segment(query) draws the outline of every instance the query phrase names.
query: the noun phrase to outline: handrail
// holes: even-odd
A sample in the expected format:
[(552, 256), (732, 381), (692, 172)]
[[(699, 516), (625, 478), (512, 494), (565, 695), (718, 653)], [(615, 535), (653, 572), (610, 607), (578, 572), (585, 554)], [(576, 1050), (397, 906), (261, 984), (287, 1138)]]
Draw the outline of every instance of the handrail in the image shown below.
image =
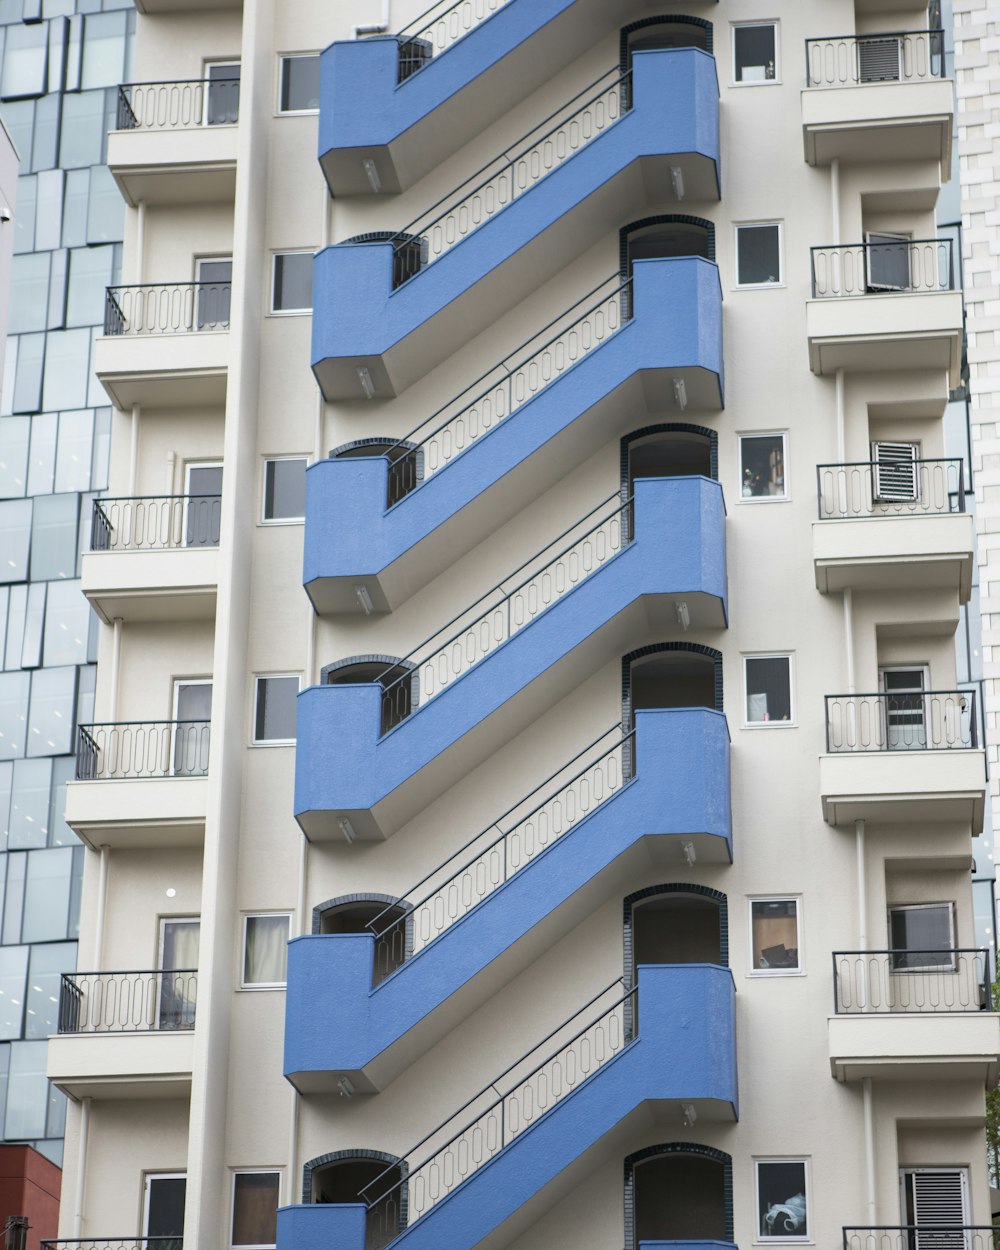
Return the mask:
[(80, 781), (207, 776), (211, 725), (210, 718), (198, 719), (131, 721), (82, 724), (77, 726), (76, 765), (75, 779)]
[[(453, 212), (478, 192), (484, 191), (494, 179), (506, 173), (511, 175), (510, 188), (497, 187), (496, 205), (490, 210), (482, 209), (482, 221), (487, 219), (517, 196), (512, 176), (515, 166), (535, 148), (547, 140), (608, 92), (620, 87), (631, 78), (631, 68), (623, 72), (617, 65), (602, 74), (545, 118), (524, 135), (443, 196), (409, 224), (391, 237), (397, 258), (405, 247), (413, 250), (414, 241), (427, 242), (422, 237), (435, 229)], [(423, 246), (415, 250), (413, 257), (403, 257), (407, 264), (394, 265), (394, 286), (399, 287), (434, 260), (425, 260)], [(456, 224), (455, 238), (442, 240), (437, 256), (482, 223), (474, 222), (470, 229), (460, 232)], [(567, 116), (565, 111), (603, 83), (603, 87)], [(629, 99), (620, 101), (625, 112), (630, 106)], [(545, 177), (544, 173), (530, 182), (531, 187)], [(620, 115), (610, 119), (611, 126), (620, 119)], [(562, 116), (562, 120), (553, 126), (549, 124)], [(604, 131), (596, 129), (591, 138)]]
[[(415, 884), (406, 894), (413, 894), (435, 879), (494, 829), (499, 830), (498, 836), (480, 848), (413, 904), (404, 895), (388, 905), (366, 924), (375, 939), (373, 987), (403, 963), (429, 947), (498, 888), (505, 885), (629, 782), (624, 759), (609, 765), (610, 775), (600, 793), (595, 793), (589, 805), (580, 800), (576, 812), (553, 818), (549, 834), (536, 833), (531, 846), (520, 849), (517, 863), (507, 844), (518, 831), (524, 831), (523, 841), (528, 844), (530, 831), (524, 827), (561, 798), (569, 808), (571, 788), (600, 769), (633, 739), (635, 731), (622, 735), (619, 724), (611, 727)], [(618, 736), (584, 766), (553, 788), (552, 784), (614, 733)], [(488, 864), (501, 844), (504, 851), (495, 857), (499, 866), (495, 874), (488, 870), (480, 883), (472, 871), (477, 864)], [(552, 786), (553, 790), (505, 829), (502, 823)], [(467, 876), (471, 882), (468, 892), (450, 888)], [(429, 932), (426, 936), (411, 933), (421, 919)], [(413, 939), (424, 936), (418, 950), (413, 950)], [(434, 904), (440, 899), (442, 915), (438, 917)], [(447, 915), (449, 899), (456, 914)], [(380, 927), (380, 922), (391, 913), (393, 918)], [(599, 773), (593, 788), (598, 790)]]
[(229, 78), (206, 78), (120, 83), (117, 92), (116, 127), (117, 131), (206, 129), (235, 125), (239, 120), (240, 80), (239, 75)]
[(229, 329), (232, 283), (231, 279), (222, 281), (190, 281), (170, 283), (120, 284), (106, 288), (104, 333), (109, 336), (142, 335), (201, 332), (217, 332)]
[[(847, 34), (805, 39), (805, 50), (807, 73), (805, 86), (835, 86), (846, 81), (858, 83), (889, 81), (893, 82), (945, 77), (944, 29), (896, 30)], [(884, 79), (876, 78), (869, 80), (862, 77), (857, 62), (853, 61), (854, 76), (841, 76), (831, 81), (830, 77), (822, 78), (813, 74), (813, 52), (822, 51), (821, 45), (827, 45), (833, 48), (839, 44), (848, 48), (854, 45), (892, 40), (910, 41), (926, 39), (929, 51), (931, 67), (929, 74), (905, 72), (901, 66), (898, 77)], [(932, 63), (936, 60), (939, 67), (935, 70)]]
[(817, 465), (817, 488), (819, 520), (891, 517), (903, 513), (909, 515), (935, 515), (964, 513), (966, 509), (966, 490), (964, 482), (964, 464), (961, 458), (947, 458), (850, 462)]
[[(370, 1208), (406, 1184), (418, 1169), (446, 1150), (477, 1122), (503, 1104), (513, 1090), (501, 1095), (496, 1087), (506, 1077), (519, 1068), (539, 1050), (559, 1035), (590, 1007), (623, 982), (621, 977), (607, 985), (529, 1050), (464, 1103), (451, 1115), (401, 1156), (401, 1160), (407, 1160), (428, 1142), (435, 1138), (463, 1113), (492, 1090), (497, 1096), (481, 1113), (451, 1136), (428, 1157), (388, 1188), (372, 1197), (367, 1194), (381, 1180), (398, 1168), (399, 1161), (389, 1165), (359, 1190), (358, 1196)], [(560, 1045), (556, 1053), (583, 1037), (589, 1030), (612, 1012), (634, 998), (639, 990), (635, 985)], [(542, 1071), (554, 1056), (550, 1055), (535, 1066), (515, 1084), (514, 1089)], [(637, 1035), (633, 1034), (627, 1041), (632, 1042)]]
[(929, 948), (908, 947), (877, 950), (836, 951), (832, 953), (834, 1001), (834, 1013), (839, 1015), (930, 1014), (964, 1011), (993, 1011), (988, 949), (951, 947)]
[(829, 754), (847, 752), (978, 749), (979, 737), (976, 694), (975, 690), (914, 690), (825, 695), (826, 750)]
[[(383, 687), (383, 704), (391, 709), (388, 717), (382, 716), (386, 732), (411, 711), (408, 700), (405, 711), (397, 698), (399, 717), (392, 712), (392, 700), (404, 686), (408, 694), (412, 691), (413, 671), (439, 656), (481, 620), (482, 616), (507, 605), (507, 620), (500, 637), (488, 639), (480, 656), (458, 672), (443, 678), (440, 688), (473, 666), (496, 646), (507, 640), (519, 626), (511, 628), (510, 603), (515, 596), (559, 560), (571, 554), (574, 548), (599, 532), (602, 526), (614, 521), (616, 517), (623, 518), (615, 549), (606, 558), (611, 559), (631, 543), (631, 526), (628, 521), (633, 501), (632, 497), (622, 500), (620, 492), (616, 492), (585, 513), (576, 523), (562, 532), (401, 659), (387, 666), (373, 679)], [(549, 555), (553, 548), (612, 503), (616, 505), (592, 527), (579, 535), (567, 546)], [(504, 584), (544, 558), (544, 562), (535, 572), (507, 591)], [(552, 603), (589, 576), (586, 572), (554, 597)], [(468, 621), (461, 629), (438, 644), (447, 631), (463, 620)], [(533, 620), (551, 605), (545, 604), (528, 618)], [(425, 689), (419, 689), (420, 699), (434, 697)], [(401, 676), (389, 681), (389, 675), (405, 667)], [(502, 597), (487, 608), (488, 601), (498, 592)]]
[(142, 551), (207, 548), (218, 547), (221, 516), (221, 494), (205, 494), (117, 497), (104, 496), (94, 500), (91, 536), (91, 550), (104, 552), (125, 550)]
[(400, 86), (432, 59), (435, 54), (446, 51), (506, 4), (510, 0), (453, 0), (447, 8), (431, 17), (443, 0), (439, 0), (395, 35), (399, 45), (397, 81)]
[[(533, 390), (519, 401), (514, 393), (514, 384), (519, 372), (583, 324), (611, 301), (630, 292), (632, 280), (615, 273), (601, 282), (504, 357), (383, 453), (389, 464), (389, 507), (393, 506), (461, 451), (448, 455), (442, 450), (442, 465), (431, 465), (425, 458), (421, 473), (417, 470), (418, 459), (432, 442), (486, 401), (498, 397), (505, 392), (506, 411), (501, 411), (501, 403), (495, 403), (497, 424), (546, 387), (547, 382)], [(513, 363), (540, 338), (562, 322), (582, 305), (613, 283), (613, 288), (534, 349), (518, 364)], [(503, 371), (491, 385), (473, 395), (465, 404), (424, 434), (426, 428), (499, 371)], [(631, 299), (621, 299), (621, 323), (610, 330), (611, 335), (631, 318)], [(468, 446), (495, 426), (484, 415), (481, 435), (468, 434)], [(565, 369), (554, 369), (553, 381)], [(581, 349), (581, 356), (593, 348)]]
[(98, 1034), (188, 1030), (194, 1027), (197, 1007), (197, 968), (159, 969), (67, 973), (61, 976), (57, 1032), (61, 1034)]
[[(955, 275), (953, 241), (946, 237), (918, 239), (886, 237), (880, 240), (841, 244), (819, 245), (810, 248), (811, 298), (816, 299), (863, 295), (888, 295), (904, 293), (934, 293), (955, 290)], [(882, 264), (872, 265), (873, 256)], [(822, 274), (817, 263), (823, 266)]]

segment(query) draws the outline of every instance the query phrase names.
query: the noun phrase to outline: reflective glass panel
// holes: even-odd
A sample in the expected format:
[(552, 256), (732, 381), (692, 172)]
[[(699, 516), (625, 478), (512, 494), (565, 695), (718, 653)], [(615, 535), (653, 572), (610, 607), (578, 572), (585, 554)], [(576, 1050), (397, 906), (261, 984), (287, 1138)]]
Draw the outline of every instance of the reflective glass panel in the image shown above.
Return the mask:
[(0, 501), (0, 582), (25, 581), (27, 573), (32, 507), (30, 500)]
[(296, 112), (319, 109), (320, 73), (320, 56), (315, 55), (281, 57), (280, 104), (280, 112)]
[(27, 740), (27, 755), (32, 756), (70, 753), (73, 745), (74, 709), (77, 670), (73, 666), (55, 669), (40, 669), (35, 672), (32, 679), (29, 721)]
[(46, 596), (46, 586), (43, 582), (29, 585), (25, 615), (25, 621), (22, 642), (21, 668), (38, 668), (41, 663), (41, 648)]
[(54, 93), (39, 98), (35, 104), (34, 130), (31, 163), (32, 169), (37, 171), (51, 169), (55, 166), (57, 154), (59, 110), (60, 97)]
[(79, 580), (49, 583), (45, 616), (43, 660), (46, 666), (81, 664), (87, 662), (88, 639), (90, 625), (91, 607), (81, 593)]
[(24, 946), (0, 947), (0, 1038), (7, 1040), (20, 1037), (23, 1020), (28, 951)]
[(25, 334), (18, 339), (18, 353), (12, 410), (17, 413), (33, 413), (39, 410), (41, 399), (42, 370), (45, 338), (44, 334)]
[(90, 487), (94, 417), (92, 409), (60, 413), (59, 421), (55, 475), (55, 488), (56, 492), (83, 491)]
[(21, 759), (14, 762), (9, 824), (9, 849), (14, 850), (25, 850), (43, 847), (47, 844), (49, 809), (49, 791), (51, 775), (51, 763), (49, 759)]
[(304, 311), (312, 309), (313, 254), (309, 252), (275, 254), (274, 261), (272, 311)]
[(305, 516), (305, 486), (307, 462), (305, 458), (290, 459), (271, 460), (265, 461), (264, 507), (263, 520), (298, 520)]
[(50, 258), (47, 252), (14, 255), (11, 266), (8, 332), (13, 334), (45, 329), (48, 297)]
[[(2, 68), (2, 87), (4, 100), (43, 95), (46, 89), (47, 48), (48, 30), (44, 24), (21, 25), (7, 26)], [(28, 147), (19, 150), (23, 153), (29, 151)]]
[(46, 1075), (46, 1061), (47, 1043), (43, 1041), (24, 1041), (11, 1043), (11, 1056), (6, 1114), (3, 1135), (8, 1138), (29, 1139), (44, 1136), (47, 1116), (48, 1098), (48, 1085)]
[(26, 1038), (44, 1038), (58, 1031), (58, 1009), (61, 974), (74, 971), (76, 964), (76, 943), (55, 943), (33, 947), (30, 954), (26, 1001), (25, 1034)]
[(115, 249), (110, 245), (74, 249), (70, 258), (69, 281), (66, 320), (68, 326), (90, 326), (104, 322), (105, 288), (112, 285), (112, 273)]
[(21, 925), (23, 910), (24, 890), (28, 856), (25, 852), (5, 856), (7, 871), (3, 924), (3, 944), (14, 944), (20, 941)]
[(66, 784), (75, 775), (75, 758), (72, 756), (56, 757), (52, 762), (52, 774), (50, 796), (49, 829), (49, 844), (53, 846), (75, 846), (79, 843), (77, 836), (65, 822)]
[(58, 421), (57, 414), (53, 412), (41, 414), (33, 418), (31, 425), (31, 443), (27, 489), (29, 495), (37, 495), (51, 492), (53, 483), (55, 453)]
[(299, 678), (295, 676), (278, 676), (274, 677), (257, 677), (256, 682), (256, 700), (254, 740), (258, 742), (273, 741), (294, 741), (296, 733), (296, 713)]
[(60, 146), (60, 165), (68, 169), (101, 164), (104, 134), (105, 112), (104, 90), (95, 90), (77, 94), (69, 93), (63, 95), (63, 113)]
[(24, 496), (27, 470), (28, 447), (30, 431), (30, 417), (10, 417), (0, 420), (0, 498), (18, 498)]
[(43, 397), (43, 405), (46, 411), (79, 408), (87, 405), (91, 334), (86, 328), (49, 333), (47, 342)]
[(30, 576), (32, 580), (69, 579), (74, 577), (76, 569), (78, 496), (74, 494), (59, 494), (35, 498), (31, 540)]
[(82, 84), (83, 89), (117, 86), (122, 80), (124, 63), (126, 15), (122, 12), (90, 15), (86, 18), (83, 45)]
[(25, 890), (22, 938), (25, 942), (60, 940), (66, 938), (74, 853), (72, 847), (33, 851), (27, 855), (28, 865)]

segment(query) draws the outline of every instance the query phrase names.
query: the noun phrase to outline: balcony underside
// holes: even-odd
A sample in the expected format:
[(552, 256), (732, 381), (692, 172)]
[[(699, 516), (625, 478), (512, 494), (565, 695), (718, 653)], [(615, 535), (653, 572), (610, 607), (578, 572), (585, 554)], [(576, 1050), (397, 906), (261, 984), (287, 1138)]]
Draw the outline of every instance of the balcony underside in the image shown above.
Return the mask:
[(953, 112), (952, 82), (940, 78), (916, 82), (892, 82), (830, 87), (810, 87), (801, 92), (805, 159), (811, 165), (829, 165), (834, 158), (848, 164), (933, 161), (941, 164), (941, 176), (947, 181), (950, 171)]
[(831, 753), (820, 756), (820, 787), (824, 820), (833, 825), (851, 825), (858, 819), (879, 823), (959, 822), (969, 824), (973, 837), (982, 832), (984, 815), (985, 763), (983, 751), (960, 749), (932, 750), (903, 750)]
[(157, 777), (133, 779), (104, 779), (69, 782), (66, 792), (66, 822), (93, 850), (105, 845), (114, 848), (168, 848), (199, 845), (203, 842), (207, 796), (207, 777)]
[(826, 377), (841, 369), (851, 372), (916, 372), (934, 370), (947, 371), (951, 388), (959, 384), (962, 344), (962, 297), (959, 291), (916, 293), (869, 294), (808, 300), (806, 307), (807, 332), (811, 370)]
[(1000, 1046), (1000, 1016), (990, 1012), (964, 1012), (839, 1015), (829, 1018), (829, 1050), (832, 1075), (840, 1082), (858, 1081), (868, 1077), (880, 1080), (899, 1081), (971, 1080), (992, 1089), (997, 1083)]
[[(642, 479), (636, 482), (635, 540), (472, 666), (459, 673), (438, 693), (379, 738), (383, 692), (377, 683), (312, 687), (299, 696), (295, 805), (296, 817), (308, 838), (337, 836), (340, 819), (348, 818), (360, 838), (384, 838), (513, 737), (615, 654), (623, 654), (651, 629), (678, 631), (678, 598), (686, 602), (691, 631), (724, 629), (727, 620), (724, 507), (719, 484), (702, 478)], [(686, 541), (663, 548), (662, 534), (683, 534)]]
[[(391, 611), (612, 439), (647, 423), (654, 414), (688, 422), (700, 411), (716, 411), (722, 406), (722, 312), (717, 270), (708, 261), (690, 258), (635, 263), (635, 316), (623, 328), (426, 480), (390, 510), (385, 509), (389, 472), (386, 458), (326, 460), (309, 469), (303, 582), (319, 613), (361, 612), (356, 587), (364, 583), (376, 611)], [(687, 409), (678, 408), (674, 387), (681, 380), (686, 388)]]
[(138, 129), (130, 131), (112, 131), (108, 138), (108, 165), (126, 203), (134, 207), (141, 201), (153, 206), (206, 203), (232, 203), (235, 191), (238, 128), (234, 126), (203, 126), (172, 129)]
[(219, 407), (225, 404), (230, 337), (225, 333), (195, 333), (106, 336), (97, 338), (95, 348), (95, 372), (116, 407), (127, 412), (135, 405), (157, 408), (198, 408)]
[(319, 151), (321, 166), (333, 196), (371, 195), (373, 189), (362, 162), (374, 159), (381, 192), (396, 193), (413, 185), (595, 45), (603, 36), (635, 19), (649, 16), (648, 0), (629, 0), (610, 13), (604, 0), (509, 0), (491, 16), (401, 84), (397, 83), (398, 43), (394, 35), (334, 43), (323, 53)]
[(106, 1100), (137, 1099), (186, 1099), (190, 1094), (195, 1035), (189, 1029), (152, 1032), (64, 1034), (50, 1038), (47, 1051), (48, 1076), (58, 1088), (76, 1100), (87, 1097)]
[(219, 554), (217, 548), (183, 548), (175, 550), (91, 552), (83, 556), (81, 581), (83, 593), (105, 623), (110, 624), (117, 617), (126, 622), (157, 622), (214, 619), (216, 606)]
[(602, 236), (641, 215), (643, 207), (676, 204), (670, 169), (679, 170), (685, 187), (685, 204), (718, 200), (718, 90), (714, 60), (695, 49), (637, 53), (633, 109), (393, 291), (392, 243), (349, 244), (325, 248), (315, 261), (312, 360), (315, 375), (327, 400), (360, 399), (358, 369), (367, 369), (378, 397), (399, 394), (579, 257)]
[[(636, 712), (638, 775), (417, 952), (373, 990), (375, 940), (369, 933), (295, 938), (290, 947), (286, 1021), (285, 1075), (300, 1092), (336, 1092), (336, 1081), (346, 1073), (358, 1089), (379, 1091), (609, 898), (626, 889), (636, 873), (652, 864), (675, 870), (685, 863), (685, 847), (690, 847), (699, 863), (730, 863), (729, 737), (723, 715), (705, 708)], [(430, 917), (421, 903), (412, 918), (416, 930)]]
[[(638, 978), (641, 1025), (638, 1037), (499, 1151), (406, 1228), (393, 1244), (407, 1250), (470, 1250), (479, 1245), (506, 1246), (603, 1162), (628, 1153), (640, 1132), (661, 1120), (676, 1126), (683, 1115), (681, 1103), (693, 1106), (700, 1122), (732, 1123), (737, 1117), (735, 998), (730, 971), (709, 965), (640, 967)], [(277, 1247), (282, 1250), (335, 1245), (340, 1250), (364, 1250), (363, 1208), (314, 1205), (279, 1210)]]
[(971, 593), (974, 528), (971, 514), (957, 513), (937, 516), (889, 516), (825, 520), (813, 523), (814, 566), (817, 589), (824, 593), (852, 590), (948, 590), (956, 593), (959, 603), (967, 603)]

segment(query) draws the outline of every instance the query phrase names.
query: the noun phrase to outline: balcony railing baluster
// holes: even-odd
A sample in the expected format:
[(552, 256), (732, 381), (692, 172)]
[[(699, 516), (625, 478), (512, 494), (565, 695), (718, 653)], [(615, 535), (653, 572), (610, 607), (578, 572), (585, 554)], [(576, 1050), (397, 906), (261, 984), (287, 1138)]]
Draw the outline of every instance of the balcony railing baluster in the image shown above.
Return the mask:
[(116, 122), (118, 130), (176, 130), (236, 124), (239, 115), (240, 83), (239, 77), (121, 84), (118, 89), (118, 102)]
[(509, 0), (439, 0), (397, 34), (400, 49), (399, 58), (398, 81), (403, 82), (430, 61), (432, 57), (444, 51), (505, 5)]
[(904, 515), (941, 515), (965, 512), (964, 463), (958, 459), (901, 461), (892, 463), (862, 462), (843, 464), (825, 464), (817, 466), (818, 519), (874, 518)]
[(94, 501), (91, 540), (91, 551), (144, 551), (218, 547), (221, 517), (221, 495), (188, 496), (102, 498)]
[(160, 1236), (126, 1235), (120, 1236), (85, 1238), (64, 1238), (40, 1241), (40, 1250), (181, 1250), (183, 1242), (180, 1236)]
[(186, 282), (169, 284), (145, 284), (107, 288), (104, 327), (105, 334), (111, 336), (138, 336), (225, 331), (229, 329), (231, 298), (231, 282)]
[(847, 245), (816, 246), (811, 249), (812, 296), (816, 299), (870, 295), (923, 294), (955, 290), (952, 239), (916, 239), (901, 238)]
[(928, 1014), (993, 1010), (989, 974), (989, 953), (986, 949), (950, 948), (933, 950), (904, 949), (834, 952), (833, 957), (834, 1002), (835, 1014)]
[(205, 776), (208, 770), (210, 731), (210, 721), (185, 720), (171, 721), (104, 723), (77, 726), (76, 781)]
[(1000, 1226), (964, 1225), (930, 1221), (917, 1225), (853, 1227), (843, 1227), (843, 1250), (998, 1250), (1000, 1246)]
[(197, 999), (197, 969), (156, 969), (139, 971), (63, 974), (61, 983), (58, 1030), (59, 1034), (78, 1033), (109, 1033), (184, 1030), (194, 1028)]
[(979, 745), (979, 729), (975, 690), (949, 691), (901, 691), (834, 695), (825, 697), (826, 748), (829, 753), (964, 749), (977, 749)]
[(807, 87), (842, 87), (880, 83), (931, 81), (945, 76), (944, 31), (937, 29), (806, 39)]

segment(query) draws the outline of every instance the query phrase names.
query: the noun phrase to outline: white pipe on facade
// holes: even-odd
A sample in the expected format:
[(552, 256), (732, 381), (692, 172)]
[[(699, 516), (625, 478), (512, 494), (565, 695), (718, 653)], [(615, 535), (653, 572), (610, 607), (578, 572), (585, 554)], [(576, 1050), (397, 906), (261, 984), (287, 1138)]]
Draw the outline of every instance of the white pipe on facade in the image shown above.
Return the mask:
[(135, 252), (135, 269), (134, 280), (137, 285), (143, 283), (144, 269), (144, 250), (146, 207), (145, 200), (140, 200), (137, 205)]
[(91, 968), (95, 971), (101, 971), (103, 964), (104, 938), (106, 911), (108, 872), (110, 849), (107, 845), (102, 845), (99, 852), (96, 908)]
[(855, 821), (857, 873), (858, 898), (859, 950), (866, 950), (868, 942), (867, 933), (867, 894), (865, 848), (865, 822), (862, 818)]
[(863, 1097), (867, 1201), (868, 1225), (873, 1228), (877, 1226), (876, 1211), (876, 1167), (872, 1077), (865, 1077), (863, 1081)]
[(837, 452), (838, 463), (842, 464), (846, 463), (846, 406), (844, 369), (838, 368), (835, 373), (835, 395)]
[(166, 493), (170, 495), (174, 494), (175, 486), (176, 454), (172, 451), (167, 454), (166, 461), (167, 466), (166, 475)]
[(82, 1227), (85, 1175), (88, 1146), (91, 1098), (85, 1097), (81, 1102), (77, 1156), (77, 1161), (73, 1205), (73, 1239), (80, 1239)]
[(855, 691), (855, 664), (854, 641), (853, 594), (852, 589), (848, 588), (843, 591), (843, 601), (846, 673), (847, 692), (852, 695)]
[(131, 414), (130, 445), (129, 476), (129, 496), (135, 496), (137, 492), (137, 475), (140, 405), (137, 403), (132, 405)]
[(833, 246), (839, 246), (841, 239), (840, 204), (840, 177), (839, 158), (834, 157), (831, 161), (831, 224), (832, 242)]
[(118, 713), (118, 700), (119, 678), (122, 637), (122, 618), (116, 616), (113, 620), (112, 649), (109, 700), (109, 720), (113, 722), (117, 721)]
[(357, 38), (362, 36), (386, 33), (389, 29), (390, 9), (390, 0), (383, 0), (381, 20), (378, 24), (358, 25), (352, 26), (352, 37)]

